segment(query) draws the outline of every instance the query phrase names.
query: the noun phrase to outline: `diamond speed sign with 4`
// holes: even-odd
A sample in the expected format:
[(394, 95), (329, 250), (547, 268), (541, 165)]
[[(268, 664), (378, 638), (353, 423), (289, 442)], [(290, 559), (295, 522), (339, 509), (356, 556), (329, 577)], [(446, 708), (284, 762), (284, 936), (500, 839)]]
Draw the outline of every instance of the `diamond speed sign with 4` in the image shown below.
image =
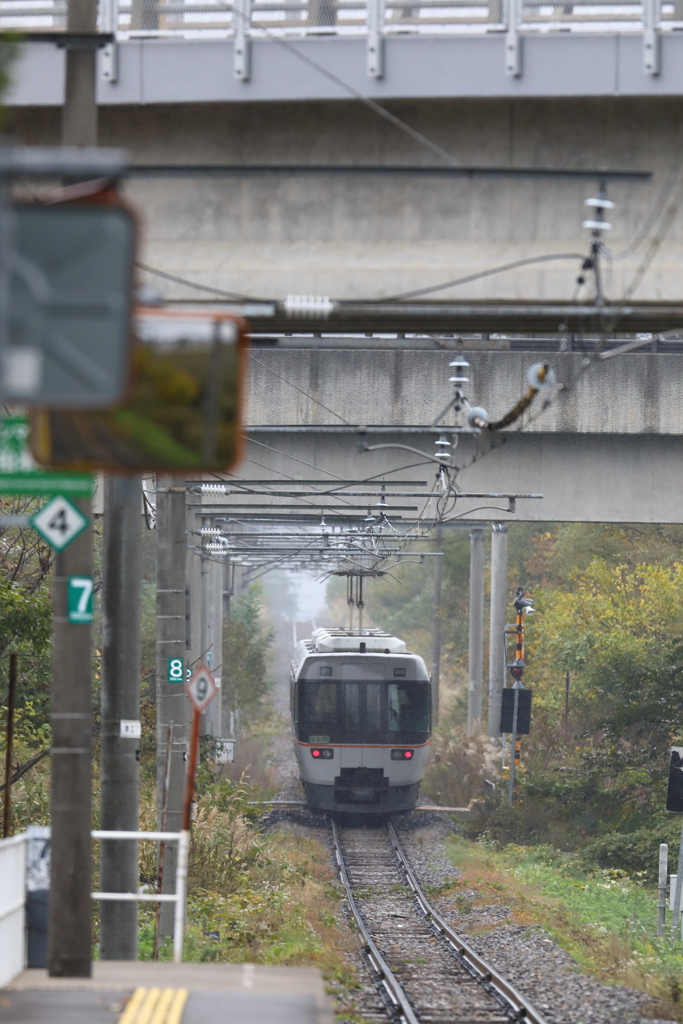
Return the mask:
[(212, 675), (208, 668), (202, 664), (194, 673), (185, 685), (185, 689), (194, 706), (199, 712), (203, 711), (218, 692), (218, 688)]
[(31, 524), (55, 550), (60, 551), (67, 547), (89, 524), (88, 518), (63, 495), (58, 495), (51, 500), (37, 513), (31, 519)]

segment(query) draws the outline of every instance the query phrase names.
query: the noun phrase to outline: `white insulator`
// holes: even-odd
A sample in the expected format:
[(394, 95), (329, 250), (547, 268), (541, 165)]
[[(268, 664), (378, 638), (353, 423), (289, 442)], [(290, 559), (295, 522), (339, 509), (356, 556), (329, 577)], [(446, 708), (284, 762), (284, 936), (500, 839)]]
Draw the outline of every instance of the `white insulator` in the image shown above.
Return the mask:
[(200, 493), (210, 495), (225, 495), (230, 493), (229, 489), (225, 484), (202, 483), (200, 489)]
[(483, 428), (489, 423), (490, 419), (487, 410), (482, 407), (470, 407), (467, 411), (466, 417), (468, 426)]
[(200, 530), (200, 535), (205, 536), (219, 536), (221, 532), (219, 528), (215, 527), (202, 527)]
[(607, 231), (612, 230), (612, 225), (605, 221), (601, 220), (587, 220), (589, 221), (584, 221), (582, 225), (584, 229), (602, 231)]
[(531, 387), (538, 391), (543, 390), (553, 385), (557, 379), (553, 369), (549, 368), (546, 373), (544, 379), (541, 379), (539, 375), (545, 364), (541, 362), (531, 365), (527, 373), (527, 381)]
[(438, 451), (434, 454), (434, 458), (441, 460), (445, 460), (446, 461), (450, 459), (450, 454), (446, 451)]
[(615, 203), (605, 198), (597, 197), (593, 197), (584, 201), (584, 205), (594, 208), (603, 209), (614, 209), (616, 205)]
[(287, 295), (284, 304), (285, 313), (289, 317), (327, 318), (335, 308), (335, 304), (328, 296), (300, 295)]
[(449, 383), (459, 384), (462, 383), (469, 383), (469, 378), (462, 376), (453, 376), (449, 378)]

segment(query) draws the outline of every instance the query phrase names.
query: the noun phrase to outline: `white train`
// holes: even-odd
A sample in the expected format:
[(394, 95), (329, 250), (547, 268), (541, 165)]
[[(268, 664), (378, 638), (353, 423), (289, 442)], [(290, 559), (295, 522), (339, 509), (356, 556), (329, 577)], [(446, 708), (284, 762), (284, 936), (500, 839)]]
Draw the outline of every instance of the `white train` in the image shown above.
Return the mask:
[(404, 641), (378, 630), (353, 631), (340, 628), (320, 628), (310, 638), (297, 644), (292, 665), (291, 704), (295, 750), (308, 805), (312, 808), (338, 812), (380, 814), (413, 809), (415, 805), (431, 742), (431, 682), (423, 659), (407, 651)]

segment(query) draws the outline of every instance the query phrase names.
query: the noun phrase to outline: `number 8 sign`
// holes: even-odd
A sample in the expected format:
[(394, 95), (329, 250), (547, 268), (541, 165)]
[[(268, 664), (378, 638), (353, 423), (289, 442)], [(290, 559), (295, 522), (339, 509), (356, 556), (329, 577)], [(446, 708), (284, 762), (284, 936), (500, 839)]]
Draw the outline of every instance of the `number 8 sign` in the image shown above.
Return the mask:
[(185, 689), (196, 710), (202, 712), (205, 708), (215, 696), (218, 691), (218, 688), (210, 671), (204, 664), (197, 668), (189, 680), (185, 683)]

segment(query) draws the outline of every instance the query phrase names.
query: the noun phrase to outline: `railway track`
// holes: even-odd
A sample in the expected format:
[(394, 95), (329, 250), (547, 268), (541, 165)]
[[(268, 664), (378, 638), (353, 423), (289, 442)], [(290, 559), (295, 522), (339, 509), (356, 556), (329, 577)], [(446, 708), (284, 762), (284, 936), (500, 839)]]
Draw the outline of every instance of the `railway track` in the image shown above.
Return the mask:
[(432, 908), (423, 892), (392, 824), (384, 827), (364, 828), (339, 827), (333, 820), (332, 834), (336, 857), (350, 908), (363, 937), (365, 954), (390, 1018), (408, 1024), (507, 1024), (511, 1020), (532, 1024), (546, 1024), (545, 1019), (521, 994), (478, 955)]

